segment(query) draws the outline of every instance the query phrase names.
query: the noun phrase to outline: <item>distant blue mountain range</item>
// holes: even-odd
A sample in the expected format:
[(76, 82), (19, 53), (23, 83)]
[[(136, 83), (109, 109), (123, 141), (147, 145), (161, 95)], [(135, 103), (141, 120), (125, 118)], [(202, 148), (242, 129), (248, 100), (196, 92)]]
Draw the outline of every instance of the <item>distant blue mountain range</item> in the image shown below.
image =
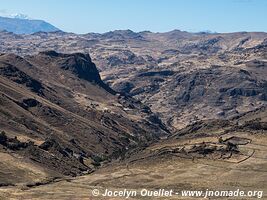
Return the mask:
[(31, 34), (37, 32), (50, 32), (59, 31), (61, 30), (52, 25), (42, 20), (34, 20), (17, 18), (1, 17), (0, 18), (0, 30), (4, 30), (18, 34)]

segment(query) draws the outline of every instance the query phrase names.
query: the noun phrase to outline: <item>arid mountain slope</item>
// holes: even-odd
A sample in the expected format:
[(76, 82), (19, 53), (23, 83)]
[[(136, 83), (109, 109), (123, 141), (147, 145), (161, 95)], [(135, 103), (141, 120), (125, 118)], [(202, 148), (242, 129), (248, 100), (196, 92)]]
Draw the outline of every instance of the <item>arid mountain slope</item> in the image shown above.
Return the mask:
[[(126, 92), (139, 97), (150, 104), (152, 109), (160, 113), (162, 117), (166, 119), (169, 125), (179, 128), (192, 123), (201, 119), (228, 119), (236, 115), (258, 108), (266, 103), (267, 91), (267, 71), (265, 66), (260, 66), (256, 67), (249, 64), (241, 68), (226, 66), (214, 66), (204, 69), (200, 69), (189, 72), (185, 70), (177, 71), (168, 70), (166, 71), (152, 71), (140, 73), (137, 77), (129, 78), (127, 82), (113, 85), (115, 89)], [(174, 115), (169, 115), (170, 112)]]
[[(2, 167), (0, 172), (1, 184), (15, 184), (21, 182), (29, 182), (32, 178), (28, 176), (24, 181), (23, 176), (27, 176), (27, 173), (35, 173), (31, 181), (48, 177), (60, 177), (64, 175), (74, 176), (90, 172), (100, 165), (100, 162), (123, 156), (124, 152), (134, 147), (146, 145), (170, 133), (158, 117), (151, 112), (149, 108), (135, 99), (117, 94), (113, 90), (103, 83), (95, 66), (88, 54), (62, 54), (52, 51), (46, 51), (33, 56), (22, 57), (12, 54), (0, 54), (0, 114), (0, 130), (4, 131), (0, 136), (1, 158), (7, 158), (0, 161)], [(11, 172), (12, 176), (21, 178), (8, 179), (8, 168), (12, 168)]]

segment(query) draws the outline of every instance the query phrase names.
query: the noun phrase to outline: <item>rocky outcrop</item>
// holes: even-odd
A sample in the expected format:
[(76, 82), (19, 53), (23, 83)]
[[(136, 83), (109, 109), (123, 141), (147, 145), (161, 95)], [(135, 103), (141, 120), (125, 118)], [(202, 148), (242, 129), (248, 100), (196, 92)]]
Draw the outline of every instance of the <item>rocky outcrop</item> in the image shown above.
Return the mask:
[(109, 92), (115, 94), (115, 91), (114, 91), (104, 83), (101, 79), (98, 71), (95, 65), (91, 60), (89, 54), (76, 53), (72, 54), (66, 54), (58, 53), (54, 51), (45, 51), (38, 54), (35, 59), (38, 59), (38, 57), (47, 57), (41, 59), (46, 59), (50, 60), (50, 64), (54, 64), (55, 65), (61, 69), (68, 71), (80, 78), (100, 86), (101, 87), (102, 87)]

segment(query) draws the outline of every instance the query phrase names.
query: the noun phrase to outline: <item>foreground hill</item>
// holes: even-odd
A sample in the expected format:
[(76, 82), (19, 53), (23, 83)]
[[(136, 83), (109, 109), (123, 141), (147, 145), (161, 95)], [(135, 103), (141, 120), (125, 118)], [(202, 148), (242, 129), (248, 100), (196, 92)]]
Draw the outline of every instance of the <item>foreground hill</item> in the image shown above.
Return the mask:
[(108, 162), (112, 159), (120, 157), (129, 149), (146, 145), (160, 138), (169, 134), (168, 130), (156, 115), (151, 112), (149, 108), (135, 99), (117, 94), (102, 81), (95, 65), (88, 54), (62, 54), (52, 51), (46, 51), (33, 56), (28, 56), (23, 58), (13, 54), (0, 54), (0, 61), (0, 149), (1, 158), (0, 165), (0, 185), (12, 185), (22, 183), (34, 184), (34, 182), (48, 180), (65, 175), (74, 176), (92, 172), (104, 161)]
[[(266, 106), (231, 119), (230, 121), (226, 120), (216, 120), (202, 121), (189, 126), (166, 138), (145, 148), (138, 148), (127, 153), (123, 160), (117, 161), (110, 164), (89, 175), (63, 180), (59, 180), (56, 183), (43, 185), (25, 189), (20, 187), (11, 187), (1, 188), (0, 198), (11, 198), (61, 199), (125, 199), (125, 197), (102, 197), (106, 189), (113, 191), (124, 191), (124, 189), (138, 191), (137, 195), (128, 199), (196, 199), (194, 198), (205, 199), (205, 191), (244, 191), (247, 196), (247, 191), (253, 191), (252, 196), (240, 199), (266, 199), (267, 184), (266, 186), (267, 170), (266, 153), (267, 149), (266, 145), (267, 139), (266, 135), (267, 131), (267, 117)], [(158, 188), (168, 190), (173, 190), (180, 193), (171, 197), (141, 197), (140, 192), (143, 188), (152, 191), (158, 191)], [(202, 195), (198, 197), (182, 196), (182, 191), (203, 191)], [(225, 196), (224, 197), (210, 196), (209, 199), (238, 199), (237, 197)], [(98, 189), (100, 195), (96, 197), (92, 195), (92, 191)]]

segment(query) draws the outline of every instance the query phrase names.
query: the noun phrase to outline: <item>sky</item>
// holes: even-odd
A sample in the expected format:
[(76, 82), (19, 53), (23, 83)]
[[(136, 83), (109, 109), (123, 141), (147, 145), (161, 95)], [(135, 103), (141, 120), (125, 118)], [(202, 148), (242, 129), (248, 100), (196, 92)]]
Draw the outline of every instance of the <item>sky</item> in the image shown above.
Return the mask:
[(34, 19), (41, 19), (50, 23), (64, 31), (78, 33), (96, 32), (101, 33), (116, 30), (121, 30), (130, 29), (137, 32), (146, 30), (156, 32), (164, 32), (176, 29), (192, 32), (208, 31), (217, 32), (259, 31), (267, 32), (267, 0), (0, 0), (0, 16), (10, 16), (16, 13), (26, 15)]

